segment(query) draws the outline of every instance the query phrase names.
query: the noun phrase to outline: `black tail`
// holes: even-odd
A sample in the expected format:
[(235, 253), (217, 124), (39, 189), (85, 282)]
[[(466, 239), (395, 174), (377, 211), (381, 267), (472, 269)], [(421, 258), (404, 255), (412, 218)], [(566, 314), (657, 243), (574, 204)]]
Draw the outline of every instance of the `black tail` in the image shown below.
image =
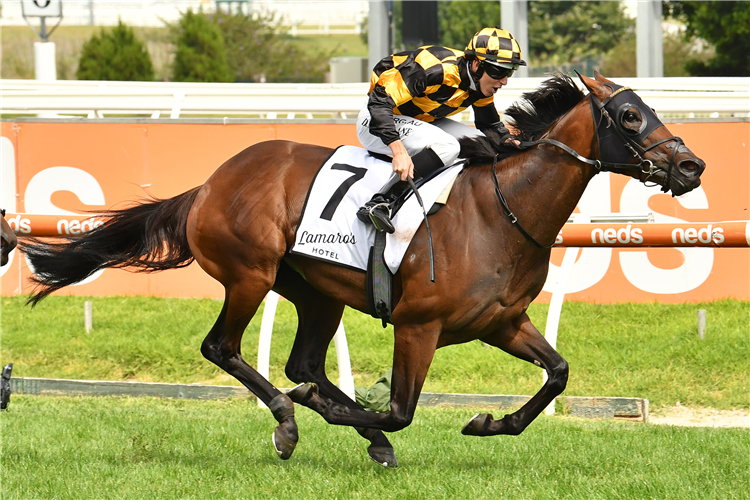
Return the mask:
[(187, 266), (195, 259), (189, 247), (186, 232), (187, 216), (200, 187), (195, 188), (168, 200), (155, 200), (124, 209), (107, 211), (102, 214), (106, 219), (104, 225), (79, 238), (69, 238), (62, 242), (51, 243), (28, 237), (21, 244), (21, 249), (31, 263), (35, 275), (32, 279), (36, 286), (27, 303), (34, 305), (51, 293), (64, 287), (80, 282), (101, 269), (132, 267), (137, 272), (154, 272)]

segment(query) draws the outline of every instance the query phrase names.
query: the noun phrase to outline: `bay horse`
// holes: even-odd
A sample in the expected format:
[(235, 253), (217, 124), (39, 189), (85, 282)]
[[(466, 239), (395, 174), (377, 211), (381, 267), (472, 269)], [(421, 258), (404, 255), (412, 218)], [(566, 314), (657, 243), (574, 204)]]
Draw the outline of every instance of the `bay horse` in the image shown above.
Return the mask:
[[(578, 75), (589, 92), (587, 96), (568, 75), (556, 75), (506, 111), (526, 148), (509, 155), (494, 137), (462, 140), (462, 157), (472, 160), (457, 178), (447, 204), (431, 217), (435, 259), (436, 282), (429, 281), (425, 226), (417, 232), (394, 279), (392, 320), (395, 334), (390, 412), (367, 412), (329, 381), (324, 370), (327, 349), (337, 330), (345, 305), (366, 313), (365, 273), (289, 253), (308, 190), (319, 167), (332, 152), (329, 148), (283, 141), (268, 141), (251, 146), (222, 164), (203, 185), (167, 200), (152, 200), (106, 213), (106, 224), (81, 238), (53, 244), (32, 240), (23, 247), (35, 270), (37, 287), (29, 300), (33, 305), (55, 290), (80, 281), (101, 269), (127, 267), (144, 273), (185, 266), (194, 260), (226, 289), (222, 311), (201, 346), (202, 354), (241, 382), (270, 408), (278, 423), (271, 439), (280, 458), (289, 459), (298, 441), (293, 402), (312, 408), (331, 424), (352, 426), (369, 442), (368, 455), (381, 465), (397, 467), (396, 455), (384, 432), (395, 432), (411, 424), (425, 378), (437, 348), (478, 340), (545, 369), (549, 377), (538, 392), (522, 408), (497, 420), (490, 414), (478, 414), (463, 427), (462, 434), (476, 436), (520, 434), (567, 385), (568, 365), (531, 322), (526, 310), (545, 284), (553, 242), (579, 201), (590, 179), (601, 170), (613, 171), (659, 185), (678, 196), (699, 186), (705, 163), (674, 137), (635, 93), (596, 74), (594, 79)], [(244, 361), (240, 349), (243, 333), (266, 295), (272, 289), (293, 303), (299, 316), (296, 337), (284, 372), (297, 386), (285, 395)]]
[(17, 245), (17, 237), (4, 217), (6, 213), (5, 209), (0, 209), (0, 266), (5, 266), (8, 262), (10, 253)]

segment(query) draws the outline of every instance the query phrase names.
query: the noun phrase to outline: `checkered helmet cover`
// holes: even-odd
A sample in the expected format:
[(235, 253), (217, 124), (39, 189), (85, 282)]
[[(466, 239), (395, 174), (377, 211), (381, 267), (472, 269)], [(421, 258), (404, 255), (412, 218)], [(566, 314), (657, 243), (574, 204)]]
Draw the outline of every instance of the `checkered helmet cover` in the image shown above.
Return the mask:
[(474, 58), (493, 62), (508, 63), (521, 66), (526, 66), (526, 62), (522, 58), (521, 50), (519, 45), (515, 38), (506, 30), (497, 27), (491, 28), (488, 27), (481, 30), (474, 35), (465, 50), (465, 54), (469, 60)]

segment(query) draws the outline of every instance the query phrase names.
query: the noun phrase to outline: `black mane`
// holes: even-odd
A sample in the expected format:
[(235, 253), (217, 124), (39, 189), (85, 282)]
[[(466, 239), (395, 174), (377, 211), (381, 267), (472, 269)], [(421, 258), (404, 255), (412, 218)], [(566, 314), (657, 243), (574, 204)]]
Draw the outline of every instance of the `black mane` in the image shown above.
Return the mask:
[[(509, 122), (518, 132), (518, 139), (526, 142), (535, 140), (556, 120), (569, 111), (585, 97), (584, 92), (580, 90), (571, 77), (565, 74), (557, 74), (543, 82), (539, 89), (530, 92), (524, 93), (521, 100), (506, 109), (505, 115), (511, 118)], [(499, 135), (490, 133), (488, 137), (466, 138), (460, 139), (461, 149), (460, 158), (481, 159), (493, 158), (498, 154), (500, 159), (510, 156), (520, 150), (500, 144)]]

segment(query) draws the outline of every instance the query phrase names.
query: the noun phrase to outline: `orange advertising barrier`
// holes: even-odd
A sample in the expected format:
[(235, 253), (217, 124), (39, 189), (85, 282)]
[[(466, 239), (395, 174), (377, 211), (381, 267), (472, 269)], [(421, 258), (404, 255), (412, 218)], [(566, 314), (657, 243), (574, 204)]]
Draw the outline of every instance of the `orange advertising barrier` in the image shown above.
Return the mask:
[[(750, 217), (750, 120), (726, 122), (668, 123), (667, 128), (708, 164), (699, 189), (677, 199), (624, 176), (600, 174), (593, 179), (575, 211), (590, 214), (653, 214), (653, 224), (598, 224), (587, 230), (584, 224), (567, 225), (560, 234), (564, 245), (582, 246), (567, 284), (567, 299), (602, 303), (625, 302), (698, 302), (731, 297), (750, 301), (750, 248), (724, 248), (732, 241), (740, 241), (741, 230), (724, 222), (704, 223), (696, 221), (747, 221)], [(49, 214), (69, 221), (46, 226), (50, 233), (73, 237), (98, 224), (89, 214), (112, 208), (121, 208), (150, 197), (169, 198), (200, 185), (225, 161), (252, 144), (269, 140), (287, 140), (333, 147), (345, 144), (358, 145), (354, 123), (227, 123), (215, 121), (122, 120), (110, 123), (83, 121), (64, 122), (23, 119), (0, 122), (2, 161), (2, 204), (21, 235), (35, 224), (23, 214)], [(223, 298), (223, 287), (194, 264), (182, 269), (150, 274), (138, 274), (110, 268), (58, 293), (77, 295), (139, 295)], [(9, 264), (0, 268), (0, 290), (3, 295), (29, 293), (31, 271), (21, 253), (14, 251)], [(549, 302), (566, 248), (553, 248), (548, 279), (537, 301)], [(646, 242), (658, 237), (669, 244), (666, 249), (635, 243), (642, 236)], [(675, 225), (666, 233), (654, 237), (647, 231), (662, 224)], [(253, 183), (252, 172), (248, 172), (248, 183)]]
[(16, 234), (37, 237), (74, 237), (81, 236), (104, 224), (104, 219), (97, 217), (44, 215), (38, 214), (6, 214), (6, 220), (11, 228)]
[[(727, 248), (750, 247), (750, 221), (729, 221), (724, 222), (677, 224), (566, 224), (560, 232), (554, 246), (575, 247), (723, 247)], [(99, 217), (63, 216), (32, 214), (7, 214), (6, 218), (12, 230), (18, 234), (39, 237), (78, 237), (104, 224), (104, 219)]]
[(560, 232), (554, 246), (581, 247), (743, 247), (750, 247), (750, 221), (731, 221), (727, 222), (672, 224), (566, 224)]

